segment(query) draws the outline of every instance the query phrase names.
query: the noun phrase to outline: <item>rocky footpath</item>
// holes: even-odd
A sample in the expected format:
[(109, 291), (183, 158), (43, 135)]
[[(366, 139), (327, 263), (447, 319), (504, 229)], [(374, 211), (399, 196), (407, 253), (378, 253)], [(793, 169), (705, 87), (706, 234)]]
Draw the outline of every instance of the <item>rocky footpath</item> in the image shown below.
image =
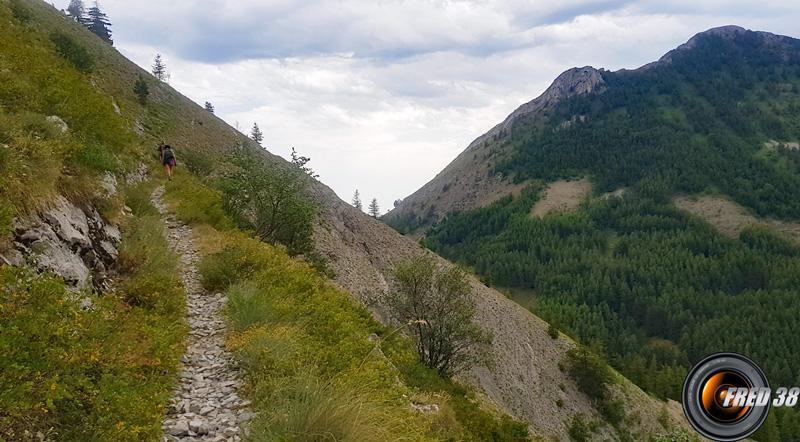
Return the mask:
[(224, 347), (226, 327), (220, 315), (227, 298), (221, 294), (209, 295), (202, 289), (197, 268), (199, 257), (192, 241), (192, 230), (168, 213), (161, 199), (165, 189), (161, 186), (153, 194), (152, 201), (164, 218), (167, 238), (171, 246), (180, 256), (183, 282), (187, 295), (187, 320), (190, 330), (186, 353), (182, 358), (183, 367), (179, 383), (174, 392), (168, 412), (163, 422), (163, 441), (192, 441), (235, 442), (240, 441), (246, 432), (245, 424), (253, 418), (254, 414), (247, 410), (249, 402), (239, 397), (237, 391), (241, 384), (234, 358)]

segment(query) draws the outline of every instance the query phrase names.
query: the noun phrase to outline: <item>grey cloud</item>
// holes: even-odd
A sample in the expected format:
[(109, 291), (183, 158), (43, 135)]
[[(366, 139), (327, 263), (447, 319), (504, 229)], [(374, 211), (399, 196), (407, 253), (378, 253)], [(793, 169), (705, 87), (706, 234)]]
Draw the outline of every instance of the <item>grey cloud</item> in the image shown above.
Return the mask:
[(103, 3), (112, 18), (125, 16), (125, 27), (116, 27), (117, 37), (133, 43), (164, 47), (182, 58), (212, 63), (228, 62), (245, 59), (298, 57), (351, 52), (355, 57), (395, 60), (436, 52), (449, 51), (482, 57), (510, 50), (517, 50), (538, 44), (525, 37), (531, 27), (567, 21), (579, 15), (616, 10), (631, 0), (589, 0), (540, 3), (523, 1), (459, 1), (417, 0), (372, 2), (352, 0), (311, 2), (303, 1), (224, 1), (208, 8), (209, 2), (178, 0), (152, 7), (145, 7), (142, 3), (119, 0), (107, 0)]
[(795, 34), (800, 2), (785, 0), (636, 0), (504, 0), (447, 1), (443, 0), (380, 0), (294, 1), (218, 0), (212, 10), (207, 1), (172, 0), (162, 3), (122, 0), (102, 1), (114, 23), (117, 46), (142, 66), (148, 66), (157, 50), (165, 54), (174, 86), (198, 102), (212, 100), (219, 116), (246, 129), (256, 120), (266, 133), (266, 143), (274, 152), (286, 155), (292, 145), (313, 158), (312, 165), (337, 192), (347, 200), (356, 187), (386, 205), (420, 187), (476, 137), (501, 120), (517, 106), (541, 93), (558, 74), (569, 67), (591, 65), (612, 69), (633, 68), (654, 60), (698, 32), (719, 24), (736, 23), (750, 28)]

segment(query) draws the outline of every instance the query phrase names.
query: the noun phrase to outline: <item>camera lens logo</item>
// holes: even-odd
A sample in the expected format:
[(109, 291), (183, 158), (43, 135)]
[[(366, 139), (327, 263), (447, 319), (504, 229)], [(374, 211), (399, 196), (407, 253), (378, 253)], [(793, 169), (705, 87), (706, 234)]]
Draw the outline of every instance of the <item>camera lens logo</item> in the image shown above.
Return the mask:
[[(684, 384), (682, 401), (685, 415), (692, 426), (705, 437), (719, 442), (737, 441), (745, 438), (757, 431), (767, 417), (770, 405), (769, 384), (762, 370), (748, 358), (734, 353), (719, 353), (708, 357), (696, 365), (690, 372)], [(764, 392), (764, 399), (759, 392)]]

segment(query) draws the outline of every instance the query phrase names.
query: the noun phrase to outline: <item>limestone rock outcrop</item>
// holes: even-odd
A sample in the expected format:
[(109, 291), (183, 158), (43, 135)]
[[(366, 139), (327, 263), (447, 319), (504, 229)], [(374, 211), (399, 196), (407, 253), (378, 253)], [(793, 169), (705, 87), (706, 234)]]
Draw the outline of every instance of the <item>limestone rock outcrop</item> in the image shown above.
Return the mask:
[(94, 207), (80, 208), (65, 198), (60, 196), (51, 207), (37, 216), (16, 220), (14, 226), (14, 249), (40, 271), (48, 271), (60, 276), (73, 288), (82, 289), (93, 287), (102, 288), (106, 281), (109, 267), (117, 258), (121, 234), (119, 229), (106, 221)]

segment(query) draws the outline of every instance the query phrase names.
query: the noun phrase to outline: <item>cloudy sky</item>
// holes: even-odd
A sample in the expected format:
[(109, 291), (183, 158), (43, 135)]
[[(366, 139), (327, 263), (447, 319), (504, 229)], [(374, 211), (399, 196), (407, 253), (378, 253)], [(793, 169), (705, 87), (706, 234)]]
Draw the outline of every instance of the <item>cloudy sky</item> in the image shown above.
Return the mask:
[[(698, 32), (718, 25), (731, 24), (799, 37), (800, 2), (793, 0), (560, 0), (318, 0), (185, 0), (155, 1), (105, 0), (100, 3), (112, 21), (116, 48), (139, 65), (149, 67), (156, 52), (163, 53), (171, 73), (171, 84), (196, 102), (212, 101), (219, 116), (246, 133), (255, 121), (265, 133), (264, 146), (285, 158), (293, 147), (312, 159), (311, 165), (342, 198), (349, 201), (355, 189), (359, 189), (364, 201), (376, 196), (384, 210), (428, 181), (472, 141), (520, 105), (540, 94), (559, 73), (571, 67), (588, 65), (610, 69), (633, 68), (654, 60)], [(54, 5), (63, 9), (69, 0), (57, 0)]]

